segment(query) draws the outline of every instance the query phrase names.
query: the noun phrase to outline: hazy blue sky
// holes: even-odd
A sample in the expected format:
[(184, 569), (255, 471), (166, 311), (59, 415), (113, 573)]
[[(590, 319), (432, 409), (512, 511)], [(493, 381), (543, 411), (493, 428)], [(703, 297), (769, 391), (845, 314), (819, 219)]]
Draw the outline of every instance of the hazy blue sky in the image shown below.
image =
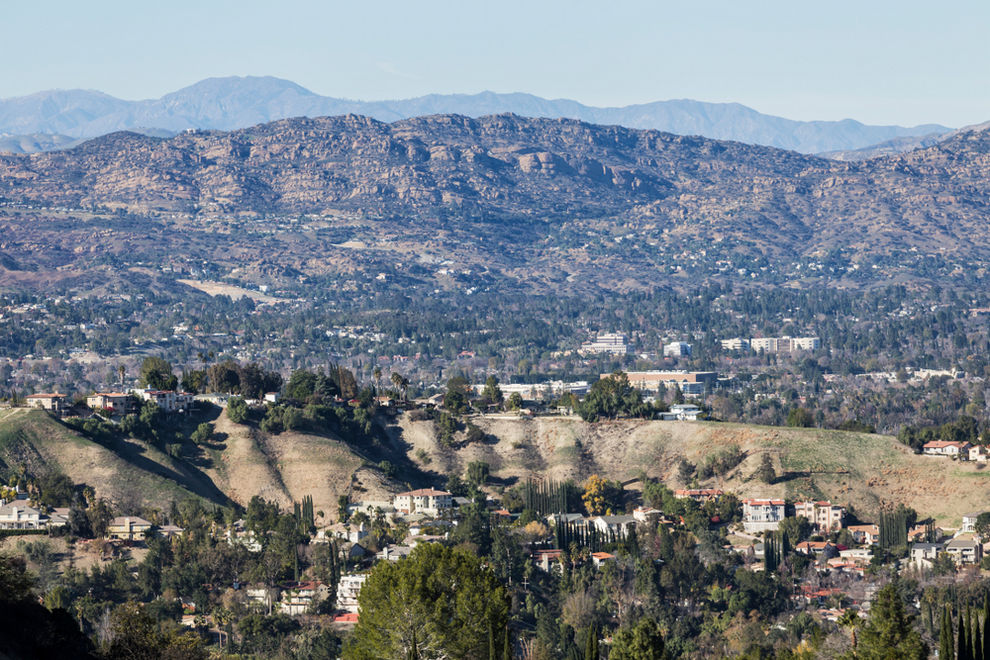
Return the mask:
[(4, 2), (0, 43), (0, 99), (52, 88), (91, 88), (129, 99), (154, 98), (209, 76), (270, 75), (288, 78), (320, 94), (366, 100), (410, 97), (433, 92), (522, 91), (553, 98), (566, 96), (591, 105), (618, 105), (676, 98), (741, 102), (761, 111), (798, 119), (857, 119), (868, 122), (910, 124), (933, 122), (956, 126), (990, 120), (990, 2), (844, 1), (704, 1), (660, 2), (510, 1), (492, 2), (408, 0), (401, 2), (257, 2), (253, 1), (85, 2)]

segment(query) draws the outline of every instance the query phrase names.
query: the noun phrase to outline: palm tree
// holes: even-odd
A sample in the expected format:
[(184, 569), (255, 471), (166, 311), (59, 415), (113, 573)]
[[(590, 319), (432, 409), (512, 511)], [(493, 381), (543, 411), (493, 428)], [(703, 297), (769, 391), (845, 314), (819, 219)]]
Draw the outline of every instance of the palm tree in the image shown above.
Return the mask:
[(373, 370), (373, 377), (376, 383), (376, 394), (380, 394), (381, 387), (382, 371), (380, 367), (376, 365)]

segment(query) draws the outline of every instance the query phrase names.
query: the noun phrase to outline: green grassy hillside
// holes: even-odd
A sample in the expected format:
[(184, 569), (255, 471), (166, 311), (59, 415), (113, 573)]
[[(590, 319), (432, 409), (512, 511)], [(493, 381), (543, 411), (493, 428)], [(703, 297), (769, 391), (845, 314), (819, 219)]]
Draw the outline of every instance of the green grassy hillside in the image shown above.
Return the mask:
[(15, 472), (24, 467), (30, 474), (41, 475), (53, 472), (63, 472), (75, 482), (92, 486), (99, 497), (107, 497), (126, 510), (136, 510), (144, 506), (166, 508), (171, 500), (179, 502), (194, 496), (218, 504), (227, 504), (228, 498), (203, 474), (183, 461), (176, 461), (154, 448), (133, 440), (117, 440), (106, 446), (93, 442), (39, 410), (10, 409), (0, 411), (0, 468), (4, 472)]

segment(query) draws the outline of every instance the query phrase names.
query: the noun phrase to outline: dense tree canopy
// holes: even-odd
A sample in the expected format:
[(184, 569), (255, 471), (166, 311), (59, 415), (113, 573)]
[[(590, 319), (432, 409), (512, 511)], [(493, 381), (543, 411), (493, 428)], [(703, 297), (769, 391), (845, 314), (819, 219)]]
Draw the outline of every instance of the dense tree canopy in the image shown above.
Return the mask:
[[(381, 562), (375, 566), (360, 593), (361, 616), (349, 644), (344, 650), (344, 657), (353, 660), (417, 657), (424, 660), (433, 659), (472, 660), (488, 657), (492, 630), (503, 631), (508, 620), (508, 594), (489, 568), (483, 567), (476, 556), (464, 549), (444, 547), (436, 544), (425, 544), (416, 547), (409, 557), (396, 563)], [(495, 639), (501, 646), (501, 634)]]

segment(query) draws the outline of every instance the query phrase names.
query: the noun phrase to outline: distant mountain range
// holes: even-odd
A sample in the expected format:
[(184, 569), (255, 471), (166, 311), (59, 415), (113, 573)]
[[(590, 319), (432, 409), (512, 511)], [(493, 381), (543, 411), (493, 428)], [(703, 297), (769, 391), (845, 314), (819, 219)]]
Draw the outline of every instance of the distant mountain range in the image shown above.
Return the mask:
[(54, 90), (0, 101), (0, 151), (26, 153), (64, 148), (80, 141), (123, 129), (154, 135), (164, 135), (192, 128), (233, 130), (284, 118), (357, 114), (388, 122), (434, 114), (456, 114), (473, 117), (507, 113), (536, 118), (570, 118), (596, 124), (660, 130), (680, 135), (693, 135), (774, 147), (806, 153), (842, 152), (846, 158), (862, 158), (852, 153), (886, 142), (883, 153), (913, 148), (916, 139), (931, 139), (952, 130), (942, 125), (930, 124), (912, 127), (867, 125), (850, 119), (839, 121), (798, 121), (767, 115), (737, 103), (708, 103), (691, 100), (672, 100), (619, 107), (592, 107), (567, 99), (550, 100), (523, 93), (435, 94), (404, 100), (364, 102), (321, 96), (289, 81), (272, 77), (229, 77), (207, 79), (154, 100), (128, 101), (90, 90)]
[(917, 279), (985, 287), (990, 277), (990, 127), (962, 130), (930, 147), (860, 162), (842, 162), (770, 147), (556, 119), (499, 115), (473, 119), (457, 115), (433, 115), (387, 123), (356, 115), (281, 120), (234, 131), (195, 131), (164, 139), (118, 131), (70, 149), (37, 154), (0, 156), (0, 259), (0, 272), (14, 278), (61, 277), (114, 264), (168, 263), (169, 272), (179, 272), (189, 261), (214, 263), (218, 271), (316, 276), (337, 270), (420, 280), (433, 276), (423, 265), (450, 261), (444, 272), (498, 272), (491, 281), (551, 290), (561, 287), (637, 288), (681, 280), (699, 282), (712, 277), (771, 283), (801, 282), (822, 277), (849, 285)]

